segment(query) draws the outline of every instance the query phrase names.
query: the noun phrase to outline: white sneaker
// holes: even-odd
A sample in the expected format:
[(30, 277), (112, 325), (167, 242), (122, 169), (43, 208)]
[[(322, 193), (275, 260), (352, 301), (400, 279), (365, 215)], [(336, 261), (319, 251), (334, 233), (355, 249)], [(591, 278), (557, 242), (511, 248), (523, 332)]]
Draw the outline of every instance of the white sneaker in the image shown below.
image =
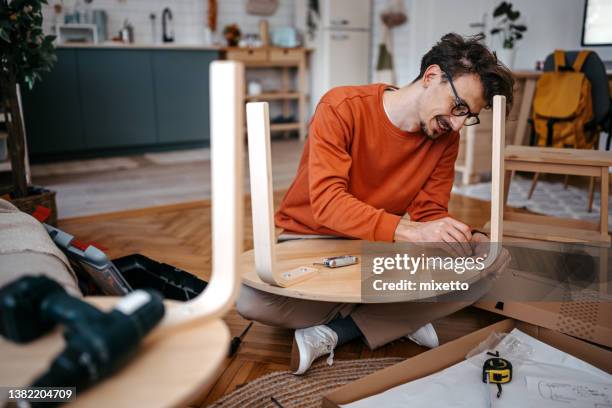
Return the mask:
[(419, 329), (410, 335), (405, 336), (417, 344), (424, 347), (433, 348), (439, 346), (439, 340), (435, 330), (431, 323), (429, 323)]
[(308, 328), (295, 330), (291, 367), (296, 375), (304, 374), (315, 360), (321, 356), (329, 354), (327, 361), (328, 365), (333, 365), (333, 351), (337, 344), (338, 340), (337, 333), (327, 326), (323, 325), (318, 325)]

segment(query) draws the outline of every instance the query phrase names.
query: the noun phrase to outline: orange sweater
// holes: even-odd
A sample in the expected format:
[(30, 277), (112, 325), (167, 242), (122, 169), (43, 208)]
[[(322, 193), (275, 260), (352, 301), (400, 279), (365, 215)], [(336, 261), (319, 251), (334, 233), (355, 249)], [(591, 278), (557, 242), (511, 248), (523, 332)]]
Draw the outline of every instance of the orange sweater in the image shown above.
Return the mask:
[(275, 216), (275, 225), (288, 231), (297, 233), (335, 235), (378, 241), (393, 241), (395, 229), (405, 212), (415, 221), (429, 221), (447, 216), (449, 198), (454, 178), (454, 163), (458, 154), (459, 136), (456, 132), (445, 135), (433, 141), (420, 132), (415, 133), (405, 132), (393, 125), (385, 113), (382, 101), (383, 91), (390, 86), (383, 84), (341, 87), (330, 90), (320, 101), (310, 125), (310, 130), (295, 179), (286, 194)]

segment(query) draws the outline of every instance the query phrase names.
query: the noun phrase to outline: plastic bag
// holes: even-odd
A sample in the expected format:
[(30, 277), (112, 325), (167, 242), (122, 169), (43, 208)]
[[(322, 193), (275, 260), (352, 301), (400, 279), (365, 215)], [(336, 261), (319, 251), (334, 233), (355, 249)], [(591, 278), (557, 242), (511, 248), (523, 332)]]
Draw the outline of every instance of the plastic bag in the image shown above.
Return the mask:
[(493, 332), (481, 343), (466, 354), (466, 359), (478, 367), (483, 367), (485, 361), (492, 357), (487, 352), (495, 353), (499, 351), (499, 357), (509, 360), (515, 368), (519, 366), (532, 358), (534, 352), (532, 347), (511, 334), (503, 333)]

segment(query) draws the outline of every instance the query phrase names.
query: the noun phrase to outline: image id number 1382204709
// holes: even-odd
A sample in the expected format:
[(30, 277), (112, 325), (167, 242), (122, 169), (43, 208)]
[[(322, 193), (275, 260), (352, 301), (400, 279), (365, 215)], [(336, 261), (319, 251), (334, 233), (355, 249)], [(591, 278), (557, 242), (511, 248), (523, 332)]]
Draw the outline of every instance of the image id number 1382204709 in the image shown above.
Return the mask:
[(0, 396), (4, 396), (0, 400), (9, 401), (48, 402), (67, 402), (76, 399), (76, 387), (0, 387)]

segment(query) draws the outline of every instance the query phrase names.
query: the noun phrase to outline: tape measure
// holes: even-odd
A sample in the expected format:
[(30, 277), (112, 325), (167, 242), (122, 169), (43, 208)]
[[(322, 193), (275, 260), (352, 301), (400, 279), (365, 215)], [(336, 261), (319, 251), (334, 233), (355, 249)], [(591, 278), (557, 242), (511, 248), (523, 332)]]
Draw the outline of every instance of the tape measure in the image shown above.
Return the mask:
[(501, 385), (510, 382), (512, 378), (512, 364), (507, 360), (499, 357), (499, 352), (493, 353), (488, 352), (487, 354), (494, 357), (486, 360), (483, 366), (482, 378), (484, 383), (491, 383), (496, 384), (498, 389), (497, 398), (500, 398), (502, 391)]

